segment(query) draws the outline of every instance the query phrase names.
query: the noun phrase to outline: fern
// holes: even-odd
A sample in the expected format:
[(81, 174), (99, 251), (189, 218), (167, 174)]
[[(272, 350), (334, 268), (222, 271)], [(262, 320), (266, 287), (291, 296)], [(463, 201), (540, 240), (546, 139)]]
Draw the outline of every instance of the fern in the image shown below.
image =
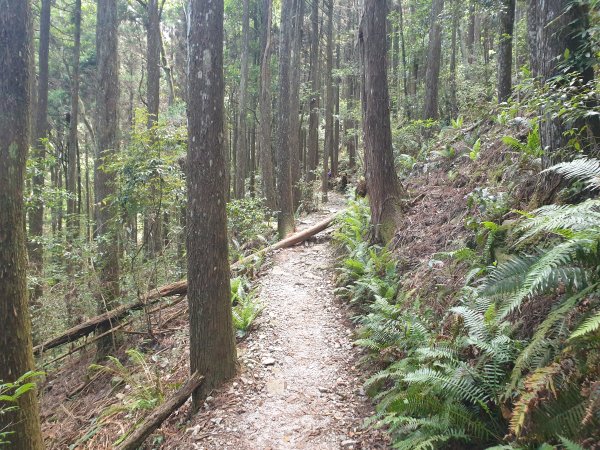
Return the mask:
[(545, 170), (545, 172), (552, 171), (560, 174), (564, 176), (568, 179), (576, 179), (584, 181), (589, 189), (596, 189), (600, 188), (600, 160), (596, 159), (581, 158), (569, 162), (565, 162), (557, 164)]
[(590, 334), (600, 329), (600, 311), (595, 314), (587, 319), (573, 332), (569, 338), (571, 340), (582, 337), (586, 335)]

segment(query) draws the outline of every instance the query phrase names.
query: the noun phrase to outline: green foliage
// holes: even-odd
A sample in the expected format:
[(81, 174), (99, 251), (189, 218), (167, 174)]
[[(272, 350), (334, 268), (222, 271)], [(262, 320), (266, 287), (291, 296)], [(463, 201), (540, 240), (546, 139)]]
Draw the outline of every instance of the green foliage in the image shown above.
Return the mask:
[(474, 161), (479, 157), (479, 155), (481, 148), (481, 140), (479, 139), (478, 138), (474, 145), (469, 154), (470, 159)]
[(231, 280), (232, 317), (235, 330), (238, 338), (243, 338), (250, 331), (255, 320), (263, 310), (263, 306), (258, 301), (248, 279), (244, 277), (236, 277)]
[[(18, 409), (17, 403), (20, 397), (26, 393), (36, 388), (36, 383), (32, 381), (33, 379), (44, 375), (44, 372), (29, 371), (13, 382), (4, 382), (0, 379), (0, 415), (5, 415)], [(0, 429), (0, 446), (10, 444), (10, 435), (15, 433), (7, 429)]]
[(334, 241), (337, 247), (343, 252), (338, 269), (337, 281), (339, 286), (336, 292), (339, 296), (348, 300), (353, 304), (365, 306), (380, 298), (389, 299), (393, 298), (396, 294), (398, 286), (398, 278), (395, 261), (391, 253), (387, 248), (379, 246), (369, 246), (364, 240), (368, 237), (370, 214), (365, 200), (351, 201), (345, 213), (338, 218), (338, 228), (334, 235)]
[(269, 211), (264, 204), (264, 199), (248, 197), (246, 198), (233, 200), (227, 204), (228, 226), (228, 230), (233, 260), (243, 257), (246, 253), (255, 251), (261, 247), (267, 246), (274, 236), (274, 228), (270, 225), (273, 218), (273, 212)]
[(524, 143), (512, 137), (508, 136), (503, 137), (502, 140), (506, 145), (525, 156), (536, 158), (543, 155), (543, 151), (539, 134), (539, 125), (535, 124), (534, 128), (528, 134), (525, 142)]
[[(442, 327), (428, 320), (419, 309), (419, 300), (411, 293), (385, 295), (372, 288), (370, 297), (358, 288), (365, 279), (373, 287), (385, 280), (385, 272), (378, 274), (369, 269), (368, 263), (381, 257), (379, 248), (371, 248), (358, 240), (367, 236), (366, 214), (359, 221), (357, 212), (341, 220), (346, 231), (337, 238), (348, 257), (340, 259), (339, 270), (343, 287), (338, 291), (352, 301), (359, 297), (364, 311), (357, 319), (359, 326), (357, 343), (370, 351), (365, 360), (376, 361), (386, 367), (367, 380), (366, 386), (377, 402), (377, 412), (369, 423), (388, 428), (397, 448), (481, 448), (501, 444), (498, 448), (551, 448), (555, 445), (575, 449), (600, 426), (600, 408), (597, 373), (600, 320), (600, 206), (597, 199), (590, 199), (576, 205), (550, 205), (525, 215), (515, 230), (517, 238), (510, 250), (515, 253), (506, 261), (488, 268), (484, 278), (463, 289), (461, 305), (450, 309)], [(590, 188), (596, 188), (598, 165), (594, 160), (561, 164), (553, 169), (573, 178), (584, 179)], [(479, 259), (472, 249), (463, 248), (455, 251), (437, 254), (436, 258), (453, 258), (458, 262)], [(503, 228), (490, 220), (481, 224), (490, 240)], [(540, 301), (548, 305), (536, 308)]]
[[(117, 414), (124, 413), (127, 417), (136, 419), (136, 425), (141, 421), (138, 416), (140, 412), (154, 409), (164, 402), (165, 396), (165, 388), (162, 383), (159, 365), (148, 363), (144, 354), (134, 349), (130, 349), (126, 352), (129, 358), (130, 365), (126, 366), (117, 357), (108, 356), (109, 365), (93, 364), (89, 367), (93, 371), (99, 371), (111, 375), (111, 383), (114, 389), (122, 388), (122, 392), (116, 394), (118, 402), (105, 408), (98, 420), (86, 435), (90, 437), (101, 427)], [(112, 445), (118, 445), (128, 436), (125, 434), (116, 440)]]

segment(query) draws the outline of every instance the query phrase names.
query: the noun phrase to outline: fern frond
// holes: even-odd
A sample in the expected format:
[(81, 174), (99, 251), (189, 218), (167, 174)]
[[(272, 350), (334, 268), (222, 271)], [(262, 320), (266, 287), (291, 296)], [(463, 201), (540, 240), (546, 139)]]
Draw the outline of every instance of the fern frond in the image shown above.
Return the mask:
[(600, 329), (600, 311), (594, 315), (585, 320), (571, 335), (568, 340), (572, 340), (581, 337), (594, 332)]
[(557, 327), (557, 323), (567, 321), (568, 315), (573, 309), (576, 306), (598, 287), (597, 283), (574, 295), (569, 297), (550, 313), (544, 321), (538, 327), (534, 335), (529, 343), (516, 359), (511, 378), (511, 383), (508, 391), (515, 389), (524, 372), (532, 367), (533, 357), (540, 354), (549, 344), (548, 335)]
[(545, 170), (544, 172), (550, 171), (558, 173), (569, 179), (578, 179), (584, 181), (590, 189), (596, 189), (600, 188), (600, 160), (588, 158), (580, 158), (572, 161), (560, 163), (553, 166)]

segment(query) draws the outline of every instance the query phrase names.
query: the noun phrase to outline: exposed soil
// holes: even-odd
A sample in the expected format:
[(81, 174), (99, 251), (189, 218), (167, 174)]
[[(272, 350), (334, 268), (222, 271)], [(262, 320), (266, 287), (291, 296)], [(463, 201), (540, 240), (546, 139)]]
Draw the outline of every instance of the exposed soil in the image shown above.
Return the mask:
[[(146, 444), (148, 449), (373, 449), (388, 448), (384, 432), (365, 428), (364, 422), (374, 411), (362, 388), (365, 375), (364, 367), (356, 367), (362, 350), (352, 345), (352, 311), (334, 296), (334, 250), (330, 244), (330, 228), (300, 246), (279, 251), (269, 259), (269, 265), (257, 279), (258, 296), (264, 308), (254, 330), (238, 345), (239, 369), (238, 376), (208, 398), (203, 409), (190, 417), (189, 402), (171, 416)], [(121, 389), (112, 385), (110, 376), (105, 374), (98, 377), (70, 401), (67, 397), (84, 377), (92, 355), (86, 355), (80, 360), (71, 360), (49, 378), (43, 399), (44, 432), (48, 449), (66, 448), (80, 439), (77, 449), (107, 449), (140, 417), (119, 413), (92, 434), (96, 418), (113, 405), (118, 405)], [(145, 350), (160, 369), (162, 384), (172, 389), (176, 382), (182, 382), (189, 375), (188, 327), (184, 302), (176, 307), (181, 310), (176, 321), (169, 323), (168, 329), (179, 331), (157, 335), (158, 340)], [(343, 208), (346, 200), (333, 192), (325, 209), (301, 219), (299, 229), (311, 226), (326, 216)], [(139, 336), (131, 335), (124, 348), (140, 347)]]

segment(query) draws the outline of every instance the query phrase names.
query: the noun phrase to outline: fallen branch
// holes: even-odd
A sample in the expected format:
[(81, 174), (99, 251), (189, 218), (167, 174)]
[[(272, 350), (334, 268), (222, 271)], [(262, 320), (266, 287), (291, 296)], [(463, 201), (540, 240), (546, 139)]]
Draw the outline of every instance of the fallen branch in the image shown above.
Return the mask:
[[(91, 339), (86, 341), (80, 345), (71, 349), (66, 353), (61, 355), (54, 359), (43, 364), (42, 367), (46, 367), (71, 355), (97, 341), (103, 337), (108, 335), (125, 327), (126, 326), (131, 324), (135, 321), (136, 317), (115, 326), (108, 330), (102, 333), (95, 336)], [(182, 296), (169, 305), (169, 307), (175, 306), (181, 302), (184, 297)], [(158, 307), (151, 310), (146, 314), (153, 314), (164, 308), (162, 307)]]
[[(182, 296), (187, 295), (187, 280), (182, 280), (152, 290), (142, 299), (133, 304), (121, 306), (95, 317), (68, 330), (56, 337), (34, 347), (34, 355), (40, 355), (50, 349), (66, 344), (93, 333), (98, 329), (107, 328), (117, 329), (112, 324), (118, 322), (128, 315), (131, 311), (140, 310), (159, 301), (163, 298), (177, 295)], [(231, 266), (231, 270), (237, 270), (258, 256), (279, 249), (288, 248), (303, 242), (313, 236), (331, 226), (337, 215), (332, 215), (311, 227), (290, 236), (280, 241), (238, 261)], [(107, 333), (112, 333), (111, 329)]]
[(177, 392), (145, 419), (127, 438), (124, 442), (117, 447), (117, 450), (134, 450), (140, 447), (148, 436), (153, 432), (176, 410), (183, 405), (190, 396), (200, 385), (203, 379), (201, 375), (196, 372), (191, 377)]
[(133, 304), (120, 306), (112, 310), (88, 320), (67, 330), (62, 334), (43, 343), (37, 346), (33, 349), (35, 355), (39, 355), (48, 350), (76, 340), (87, 335), (91, 334), (100, 328), (110, 327), (114, 323), (118, 322), (130, 313), (130, 311), (140, 310), (149, 305), (157, 303), (161, 298), (178, 295), (182, 296), (186, 294), (187, 290), (187, 281), (183, 280), (175, 283), (160, 287), (152, 291), (142, 300), (140, 300)]

